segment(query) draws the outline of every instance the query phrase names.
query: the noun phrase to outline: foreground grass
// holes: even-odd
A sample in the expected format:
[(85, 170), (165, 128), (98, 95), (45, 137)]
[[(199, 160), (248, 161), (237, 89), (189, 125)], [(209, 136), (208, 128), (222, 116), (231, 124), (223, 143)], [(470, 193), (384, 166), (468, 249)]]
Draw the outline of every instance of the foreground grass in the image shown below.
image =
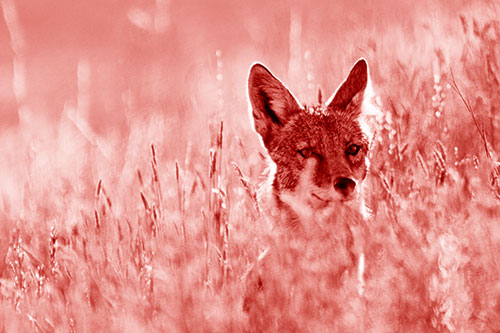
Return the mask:
[[(397, 65), (397, 59), (387, 57), (383, 66), (376, 61), (372, 69), (383, 117), (374, 120), (378, 130), (372, 151), (367, 200), (372, 216), (358, 223), (357, 247), (365, 254), (364, 286), (354, 272), (337, 272), (339, 259), (328, 254), (332, 236), (314, 230), (295, 242), (271, 230), (254, 197), (264, 164), (251, 131), (236, 135), (237, 130), (214, 120), (210, 127), (194, 132), (186, 149), (177, 147), (173, 137), (186, 136), (170, 118), (156, 115), (147, 120), (133, 118), (126, 140), (119, 136), (100, 137), (85, 131), (85, 123), (68, 108), (58, 123), (36, 124), (41, 133), (28, 123), (2, 136), (4, 169), (0, 243), (0, 326), (3, 331), (259, 331), (263, 330), (446, 331), (499, 331), (500, 269), (496, 254), (500, 249), (500, 186), (498, 161), (499, 39), (499, 21), (476, 22), (464, 17), (465, 38), (460, 59), (446, 54), (436, 46), (436, 68), (430, 73), (423, 63), (411, 66)], [(263, 271), (268, 281), (251, 314), (243, 312), (250, 278), (257, 270)], [(340, 285), (328, 280), (333, 273)], [(449, 68), (442, 59), (450, 56)], [(244, 99), (240, 101), (242, 111), (246, 108)], [(264, 258), (273, 258), (264, 266)]]

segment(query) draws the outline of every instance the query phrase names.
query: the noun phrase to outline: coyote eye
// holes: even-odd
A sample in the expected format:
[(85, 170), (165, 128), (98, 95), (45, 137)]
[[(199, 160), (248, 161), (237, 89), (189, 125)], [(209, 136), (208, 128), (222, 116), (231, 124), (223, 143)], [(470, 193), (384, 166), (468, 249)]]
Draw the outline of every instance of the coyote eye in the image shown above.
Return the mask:
[(305, 148), (298, 151), (298, 153), (304, 158), (308, 158), (312, 156), (313, 152), (311, 148)]
[(359, 152), (360, 148), (361, 147), (355, 144), (352, 144), (347, 148), (346, 153), (348, 155), (354, 156)]

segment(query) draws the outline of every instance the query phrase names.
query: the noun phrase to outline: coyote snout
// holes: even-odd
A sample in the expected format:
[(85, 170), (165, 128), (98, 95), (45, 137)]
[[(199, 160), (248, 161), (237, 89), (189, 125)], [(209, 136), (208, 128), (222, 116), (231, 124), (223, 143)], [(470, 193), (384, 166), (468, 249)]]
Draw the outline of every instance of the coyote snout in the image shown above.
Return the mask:
[(355, 188), (356, 184), (352, 179), (348, 178), (337, 178), (334, 185), (335, 190), (340, 193), (346, 198), (348, 198), (353, 192)]
[(358, 197), (360, 185), (367, 173), (368, 134), (362, 130), (362, 105), (365, 90), (369, 81), (367, 62), (361, 58), (353, 67), (345, 80), (325, 104), (302, 106), (281, 81), (271, 74), (267, 68), (257, 63), (251, 67), (248, 80), (248, 93), (254, 127), (270, 157), (272, 170), (270, 182), (271, 194), (269, 199), (278, 210), (287, 212), (293, 218), (309, 219), (320, 213), (323, 217), (326, 211), (332, 211)]

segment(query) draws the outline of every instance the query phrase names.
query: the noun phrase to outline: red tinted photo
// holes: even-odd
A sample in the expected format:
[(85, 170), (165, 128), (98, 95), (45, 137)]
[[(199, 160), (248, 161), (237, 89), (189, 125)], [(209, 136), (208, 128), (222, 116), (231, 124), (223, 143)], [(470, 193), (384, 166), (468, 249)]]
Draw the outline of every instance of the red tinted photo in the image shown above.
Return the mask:
[(0, 315), (0, 332), (500, 332), (500, 149), (500, 3), (488, 0), (432, 1), (296, 1), (292, 0), (264, 1), (124, 0), (120, 1), (0, 0)]

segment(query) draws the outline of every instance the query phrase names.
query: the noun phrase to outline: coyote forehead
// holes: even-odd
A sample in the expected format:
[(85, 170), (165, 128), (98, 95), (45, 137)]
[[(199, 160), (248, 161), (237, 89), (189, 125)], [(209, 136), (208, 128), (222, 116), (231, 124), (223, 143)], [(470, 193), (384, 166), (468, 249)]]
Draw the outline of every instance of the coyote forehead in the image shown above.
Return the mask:
[(292, 211), (297, 216), (305, 218), (327, 211), (356, 198), (362, 181), (367, 173), (368, 134), (363, 132), (360, 120), (362, 113), (362, 104), (368, 81), (368, 68), (365, 60), (361, 59), (353, 67), (347, 77), (328, 101), (324, 105), (302, 106), (281, 81), (271, 74), (267, 68), (260, 64), (254, 64), (250, 70), (248, 82), (248, 93), (254, 127), (267, 151), (275, 169), (271, 179), (272, 193), (278, 207)]
[[(368, 147), (368, 138), (363, 134), (359, 125), (356, 121), (344, 117), (340, 117), (336, 114), (318, 114), (302, 112), (292, 118), (280, 131), (280, 135), (275, 136), (270, 140), (268, 150), (269, 155), (276, 165), (275, 186), (277, 190), (293, 190), (298, 183), (300, 175), (304, 173), (307, 165), (314, 169), (311, 175), (312, 184), (321, 187), (333, 188), (334, 177), (352, 177), (358, 179), (363, 179), (366, 173), (365, 157)], [(359, 147), (355, 155), (346, 154), (346, 150), (352, 145)], [(304, 156), (304, 149), (309, 156)]]

